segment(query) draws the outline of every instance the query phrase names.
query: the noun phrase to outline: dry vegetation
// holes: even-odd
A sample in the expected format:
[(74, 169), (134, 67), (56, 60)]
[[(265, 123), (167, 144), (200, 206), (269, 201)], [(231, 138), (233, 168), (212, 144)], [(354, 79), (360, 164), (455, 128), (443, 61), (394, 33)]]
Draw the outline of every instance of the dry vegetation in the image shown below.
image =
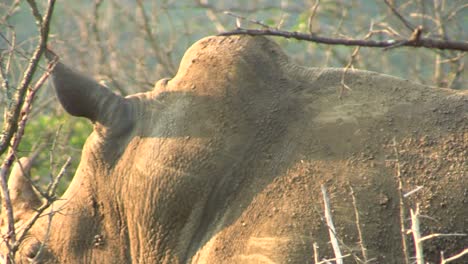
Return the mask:
[[(87, 124), (70, 122), (57, 105), (50, 89), (41, 89), (54, 65), (42, 59), (47, 43), (69, 64), (93, 76), (118, 93), (125, 95), (150, 90), (158, 79), (174, 75), (184, 50), (200, 37), (216, 34), (244, 34), (271, 35), (306, 40), (300, 41), (282, 38), (276, 39), (299, 64), (318, 67), (339, 67), (367, 69), (398, 76), (426, 84), (456, 89), (467, 89), (465, 63), (466, 65), (468, 4), (462, 0), (406, 1), (388, 0), (370, 4), (365, 0), (253, 1), (153, 1), (97, 0), (84, 3), (61, 1), (54, 5), (54, 1), (8, 0), (0, 3), (0, 100), (2, 108), (2, 134), (0, 140), (2, 202), (5, 206), (3, 212), (9, 225), (9, 234), (2, 234), (3, 242), (9, 246), (11, 255), (15, 254), (18, 244), (25, 236), (15, 232), (7, 181), (13, 162), (23, 156), (31, 156), (33, 152), (42, 152), (37, 158), (32, 180), (37, 184), (37, 189), (47, 201), (44, 211), (54, 202), (58, 179), (66, 174), (61, 165), (69, 163), (68, 155), (72, 156), (76, 167), (82, 143), (91, 129)], [(459, 234), (429, 234), (424, 236), (419, 233), (419, 209), (405, 207), (405, 194), (401, 193), (402, 241), (406, 256), (405, 263), (412, 263), (406, 244), (411, 235), (416, 246), (416, 263), (424, 263), (423, 241), (434, 237)], [(326, 214), (336, 255), (336, 260), (320, 260), (317, 248), (315, 263), (341, 262), (340, 244), (334, 236), (331, 214)], [(353, 258), (360, 263), (372, 262), (366, 255), (365, 243), (361, 243), (361, 256)], [(441, 263), (447, 263), (468, 254), (466, 250), (454, 256), (441, 256)], [(396, 179), (402, 184), (396, 155)], [(356, 207), (356, 224), (359, 229), (359, 211)], [(411, 227), (404, 223), (410, 214), (412, 222)], [(349, 88), (343, 81), (343, 89)]]

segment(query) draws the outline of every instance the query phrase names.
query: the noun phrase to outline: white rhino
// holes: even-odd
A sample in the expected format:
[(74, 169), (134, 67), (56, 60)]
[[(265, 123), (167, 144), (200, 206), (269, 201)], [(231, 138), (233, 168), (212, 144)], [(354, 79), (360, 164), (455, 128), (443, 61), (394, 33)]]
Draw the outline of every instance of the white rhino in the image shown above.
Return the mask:
[[(362, 258), (350, 188), (354, 190), (367, 257), (377, 263), (402, 263), (398, 182), (395, 176), (396, 157), (400, 166), (404, 193), (422, 185), (421, 190), (405, 199), (407, 210), (419, 202), (422, 213), (436, 220), (422, 220), (422, 234), (466, 232), (468, 209), (467, 202), (468, 96), (466, 92), (428, 87), (382, 74), (354, 70), (346, 72), (344, 80), (349, 87), (339, 99), (343, 69), (306, 68), (295, 65), (274, 42), (262, 37), (233, 36), (204, 38), (186, 52), (175, 77), (158, 81), (153, 91), (122, 97), (59, 63), (53, 73), (53, 82), (60, 102), (70, 114), (86, 118), (93, 122), (94, 130), (86, 142), (79, 167), (67, 191), (54, 206), (56, 210), (48, 233), (48, 217), (41, 217), (19, 249), (17, 262), (22, 263), (34, 258), (41, 263), (314, 263), (313, 243), (317, 243), (319, 258), (334, 258), (329, 241), (328, 225), (324, 222), (320, 186), (324, 185), (329, 191), (333, 218), (343, 253), (350, 264)], [(446, 237), (423, 242), (427, 259), (438, 260), (441, 249), (448, 255), (456, 253), (468, 244), (467, 237)], [(32, 215), (38, 199), (19, 195), (14, 201), (15, 209), (22, 205), (16, 216), (18, 228)], [(11, 176), (12, 192), (30, 192), (26, 182), (15, 184), (23, 176)], [(40, 244), (45, 241), (46, 247), (37, 255)]]

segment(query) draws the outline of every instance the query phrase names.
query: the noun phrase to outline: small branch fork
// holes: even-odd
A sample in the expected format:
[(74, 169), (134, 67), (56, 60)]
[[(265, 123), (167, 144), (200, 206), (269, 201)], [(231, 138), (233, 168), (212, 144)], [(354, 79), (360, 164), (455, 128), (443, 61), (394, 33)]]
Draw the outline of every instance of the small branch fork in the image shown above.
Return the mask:
[[(398, 145), (395, 138), (393, 138), (392, 145), (395, 157), (394, 161), (395, 163), (395, 175), (398, 186), (400, 217), (400, 228), (404, 258), (405, 263), (410, 263), (409, 260), (408, 246), (407, 242), (406, 235), (412, 234), (414, 244), (416, 264), (425, 264), (423, 242), (431, 239), (440, 237), (463, 236), (467, 236), (467, 234), (461, 233), (451, 233), (449, 234), (435, 233), (424, 236), (421, 235), (420, 226), (420, 219), (422, 216), (419, 209), (419, 204), (416, 204), (416, 210), (410, 209), (411, 228), (406, 230), (405, 223), (406, 216), (405, 215), (406, 208), (404, 199), (421, 190), (425, 187), (421, 186), (418, 186), (414, 189), (406, 193), (403, 193), (403, 182), (400, 161), (400, 152), (398, 149)], [(441, 263), (445, 264), (460, 258), (466, 254), (468, 254), (468, 249), (466, 249), (461, 252), (445, 260), (443, 252), (441, 252)]]
[[(419, 210), (419, 203), (416, 207), (416, 210), (410, 209), (411, 219), (411, 229), (407, 232), (412, 234), (415, 246), (416, 264), (425, 264), (424, 257), (423, 242), (431, 239), (439, 237), (460, 236), (467, 236), (467, 234), (459, 233), (446, 234), (436, 233), (424, 236), (421, 236), (420, 227), (420, 223), (419, 219), (421, 216)], [(444, 258), (443, 251), (441, 254), (441, 263), (447, 263), (457, 259), (468, 253), (468, 248), (461, 252), (447, 259)]]

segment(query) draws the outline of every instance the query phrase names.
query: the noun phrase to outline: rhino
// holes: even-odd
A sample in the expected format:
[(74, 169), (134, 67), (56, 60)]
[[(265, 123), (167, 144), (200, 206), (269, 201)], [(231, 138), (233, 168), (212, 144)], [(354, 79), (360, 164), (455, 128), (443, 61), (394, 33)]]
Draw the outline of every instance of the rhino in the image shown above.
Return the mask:
[[(309, 68), (295, 65), (276, 43), (266, 37), (240, 36), (212, 36), (198, 41), (186, 51), (177, 73), (173, 78), (159, 80), (151, 91), (123, 97), (59, 62), (53, 72), (53, 83), (60, 103), (69, 114), (90, 120), (95, 127), (83, 147), (81, 160), (73, 179), (63, 196), (54, 203), (54, 217), (40, 217), (18, 250), (16, 263), (59, 263), (309, 263), (335, 257), (330, 242), (330, 226), (324, 219), (322, 186), (327, 190), (335, 229), (345, 262), (403, 263), (401, 213), (419, 206), (421, 214), (430, 217), (421, 219), (421, 234), (466, 232), (467, 218), (468, 92), (431, 87), (375, 72), (329, 68)], [(17, 228), (21, 228), (41, 203), (20, 173), (10, 178)], [(468, 243), (467, 237), (451, 236), (424, 241), (425, 260), (438, 261), (442, 250), (449, 256), (461, 251)], [(407, 234), (409, 258), (414, 255), (412, 237)], [(404, 217), (402, 225), (409, 229), (410, 221)], [(350, 89), (343, 89), (343, 81)], [(3, 235), (6, 224), (3, 218)]]

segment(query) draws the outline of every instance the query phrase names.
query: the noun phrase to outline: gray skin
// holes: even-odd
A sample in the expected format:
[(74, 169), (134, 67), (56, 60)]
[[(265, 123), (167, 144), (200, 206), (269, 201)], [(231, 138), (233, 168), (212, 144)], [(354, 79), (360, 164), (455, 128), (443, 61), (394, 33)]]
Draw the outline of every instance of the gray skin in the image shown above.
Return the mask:
[[(263, 37), (235, 36), (206, 38), (194, 44), (186, 53), (175, 77), (158, 81), (153, 91), (122, 97), (59, 62), (53, 73), (53, 82), (60, 102), (69, 114), (89, 119), (94, 125), (94, 130), (85, 143), (80, 164), (67, 191), (53, 207), (61, 213), (55, 214), (47, 234), (48, 217), (41, 218), (21, 246), (17, 261), (21, 263), (33, 258), (46, 263), (313, 263), (312, 243), (318, 243), (320, 257), (334, 257), (329, 244), (328, 229), (324, 222), (320, 186), (324, 183), (330, 194), (337, 231), (346, 245), (342, 245), (344, 254), (352, 253), (348, 260), (352, 262), (365, 257), (359, 247), (355, 216), (349, 186), (354, 188), (368, 259), (375, 258), (377, 262), (397, 263), (402, 261), (398, 191), (392, 162), (395, 158), (391, 139), (396, 137), (404, 175), (405, 191), (424, 184), (424, 191), (406, 201), (408, 207), (420, 202), (422, 212), (441, 221), (424, 231), (463, 232), (468, 208), (458, 199), (466, 186), (466, 131), (467, 93), (428, 87), (385, 75), (363, 71), (345, 72), (345, 82), (352, 90), (345, 90), (339, 100), (344, 70), (305, 68), (293, 64), (275, 43)], [(16, 217), (18, 229), (38, 205), (26, 183), (16, 184), (23, 177), (21, 173), (10, 178), (12, 191), (28, 193), (27, 199), (20, 196), (14, 200), (15, 208), (24, 208)], [(438, 259), (438, 251), (455, 252), (467, 244), (465, 238), (443, 242), (427, 242), (427, 258)], [(452, 146), (450, 164), (444, 163), (443, 144)], [(437, 174), (423, 175), (422, 168), (438, 165)], [(433, 141), (421, 151), (417, 142), (428, 137)], [(47, 236), (46, 247), (37, 256), (37, 249)], [(451, 113), (450, 119), (438, 108)], [(450, 201), (441, 208), (440, 200)]]

